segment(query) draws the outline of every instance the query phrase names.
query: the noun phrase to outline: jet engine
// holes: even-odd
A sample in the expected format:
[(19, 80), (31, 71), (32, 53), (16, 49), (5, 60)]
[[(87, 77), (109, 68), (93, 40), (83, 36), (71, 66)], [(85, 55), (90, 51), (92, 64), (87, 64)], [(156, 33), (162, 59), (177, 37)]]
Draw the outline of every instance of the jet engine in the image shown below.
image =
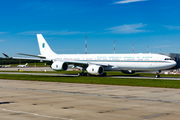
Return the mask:
[(89, 65), (86, 69), (87, 72), (93, 75), (102, 75), (104, 71), (104, 68), (102, 66), (94, 65)]
[(129, 74), (134, 74), (136, 72), (132, 70), (122, 70), (122, 73)]
[(66, 62), (56, 61), (52, 63), (51, 68), (56, 71), (66, 71), (68, 68), (68, 64)]

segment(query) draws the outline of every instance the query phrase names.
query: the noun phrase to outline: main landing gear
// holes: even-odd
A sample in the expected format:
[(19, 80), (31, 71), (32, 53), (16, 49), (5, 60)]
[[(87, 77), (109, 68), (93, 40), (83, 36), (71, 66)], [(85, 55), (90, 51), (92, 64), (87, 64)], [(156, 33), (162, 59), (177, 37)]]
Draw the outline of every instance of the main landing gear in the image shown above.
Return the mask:
[(85, 69), (83, 67), (81, 74), (79, 71), (78, 76), (89, 76), (89, 73), (84, 73)]
[(106, 76), (108, 74), (105, 72), (101, 75), (92, 75), (88, 73), (80, 72), (79, 71), (78, 76)]
[(91, 74), (88, 73), (80, 72), (79, 71), (78, 76), (89, 76)]
[(162, 73), (160, 72), (162, 71), (158, 70), (157, 69), (155, 77), (158, 78), (160, 77), (159, 73)]

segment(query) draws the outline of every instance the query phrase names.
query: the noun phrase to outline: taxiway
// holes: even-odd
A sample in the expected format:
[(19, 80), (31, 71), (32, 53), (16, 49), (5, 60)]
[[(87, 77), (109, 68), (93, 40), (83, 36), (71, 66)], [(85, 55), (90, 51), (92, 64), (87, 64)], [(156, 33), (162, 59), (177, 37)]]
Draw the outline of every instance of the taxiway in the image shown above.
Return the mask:
[(178, 89), (159, 88), (139, 87), (122, 86), (104, 85), (81, 84), (73, 83), (63, 83), (51, 82), (29, 81), (7, 80), (0, 79), (0, 119), (5, 120), (21, 120), (19, 119), (30, 120), (34, 119), (43, 120), (49, 120), (53, 119), (68, 120), (92, 120), (96, 119), (101, 120), (117, 120), (121, 119), (130, 120), (141, 120), (154, 119), (161, 120), (168, 119), (179, 120), (180, 116), (180, 111), (179, 107), (180, 103), (180, 90)]

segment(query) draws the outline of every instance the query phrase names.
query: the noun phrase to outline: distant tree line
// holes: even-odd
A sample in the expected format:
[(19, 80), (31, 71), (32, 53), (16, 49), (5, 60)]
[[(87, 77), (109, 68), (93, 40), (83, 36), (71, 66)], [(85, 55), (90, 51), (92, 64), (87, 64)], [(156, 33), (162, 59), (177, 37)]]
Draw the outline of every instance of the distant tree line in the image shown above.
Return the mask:
[(22, 64), (27, 63), (36, 63), (34, 62), (39, 63), (40, 61), (35, 60), (37, 61), (33, 60), (20, 60), (14, 59), (4, 58), (0, 58), (0, 65), (4, 65), (13, 64), (19, 64), (24, 63)]

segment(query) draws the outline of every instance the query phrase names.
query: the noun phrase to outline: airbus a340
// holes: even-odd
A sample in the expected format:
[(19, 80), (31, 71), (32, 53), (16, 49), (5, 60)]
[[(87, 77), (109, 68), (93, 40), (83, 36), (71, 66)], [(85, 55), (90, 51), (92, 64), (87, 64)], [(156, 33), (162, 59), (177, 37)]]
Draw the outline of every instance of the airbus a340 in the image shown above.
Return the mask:
[[(84, 76), (84, 71), (87, 71), (88, 74), (95, 75), (105, 75), (105, 71), (111, 71), (118, 70), (124, 72), (122, 73), (127, 73), (131, 74), (136, 72), (135, 71), (158, 71), (171, 68), (175, 66), (176, 62), (169, 57), (164, 55), (158, 54), (145, 53), (145, 54), (140, 53), (138, 54), (57, 54), (53, 52), (42, 35), (43, 34), (37, 34), (37, 37), (40, 51), (41, 55), (32, 55), (19, 53), (20, 55), (24, 55), (29, 56), (38, 57), (37, 59), (33, 58), (29, 58), (29, 59), (34, 60), (48, 61), (52, 61), (52, 63), (51, 68), (56, 71), (64, 71), (68, 69), (68, 65), (74, 65), (74, 67), (82, 67), (82, 72), (78, 74)], [(15, 57), (11, 57), (14, 59), (26, 59), (28, 58)], [(155, 77), (159, 77), (159, 76), (158, 72)]]

